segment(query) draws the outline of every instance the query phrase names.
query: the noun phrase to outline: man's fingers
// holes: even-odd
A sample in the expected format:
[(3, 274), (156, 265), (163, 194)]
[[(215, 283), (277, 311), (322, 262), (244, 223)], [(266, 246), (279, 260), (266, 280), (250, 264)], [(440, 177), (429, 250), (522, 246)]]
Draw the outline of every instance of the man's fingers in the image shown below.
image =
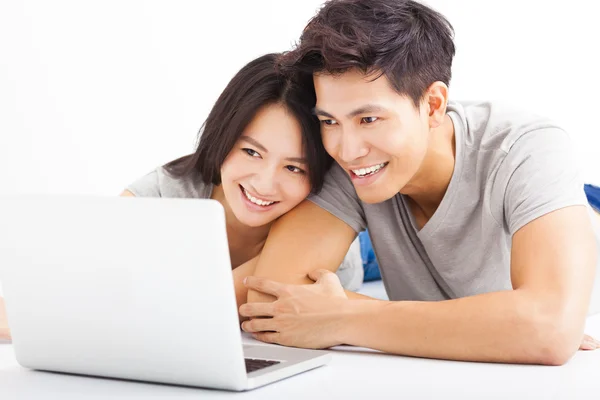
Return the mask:
[(319, 270), (314, 270), (308, 273), (309, 278), (316, 282), (317, 281), (321, 279), (327, 279), (329, 274), (330, 275), (336, 276), (331, 271), (324, 269), (317, 269)]
[(266, 343), (279, 344), (280, 344), (280, 333), (278, 332), (263, 332), (259, 333), (255, 333), (251, 335), (258, 340)]
[(250, 333), (268, 332), (272, 332), (276, 330), (276, 325), (275, 321), (271, 318), (260, 318), (258, 319), (254, 319), (247, 321), (243, 322), (241, 326), (244, 331)]
[(247, 303), (240, 306), (239, 311), (240, 315), (244, 317), (270, 317), (274, 316), (274, 303)]
[(249, 276), (244, 279), (244, 285), (248, 288), (260, 292), (274, 296), (278, 298), (281, 292), (281, 290), (285, 285), (280, 283), (263, 278), (251, 276)]
[(600, 348), (600, 344), (597, 340), (585, 334), (579, 349), (582, 350), (595, 350), (599, 348)]

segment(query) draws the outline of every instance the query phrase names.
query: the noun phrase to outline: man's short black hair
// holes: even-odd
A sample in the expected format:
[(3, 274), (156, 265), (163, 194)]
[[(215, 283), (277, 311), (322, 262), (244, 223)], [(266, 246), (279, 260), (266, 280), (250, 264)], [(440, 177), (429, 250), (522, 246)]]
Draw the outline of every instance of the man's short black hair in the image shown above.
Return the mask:
[(450, 83), (452, 62), (455, 52), (453, 40), (454, 31), (451, 25), (444, 16), (432, 9), (415, 1), (407, 0), (330, 0), (324, 4), (315, 17), (310, 20), (294, 50), (287, 52), (281, 60), (281, 69), (289, 71), (302, 71), (310, 74), (321, 73), (337, 74), (355, 68), (367, 74), (373, 73), (384, 74), (398, 93), (410, 97), (417, 107), (429, 86), (436, 81)]

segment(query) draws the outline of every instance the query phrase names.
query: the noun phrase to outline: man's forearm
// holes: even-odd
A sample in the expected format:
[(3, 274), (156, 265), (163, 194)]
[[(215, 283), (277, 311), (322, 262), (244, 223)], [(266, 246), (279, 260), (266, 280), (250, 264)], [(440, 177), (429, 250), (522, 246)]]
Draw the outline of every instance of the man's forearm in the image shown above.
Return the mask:
[(544, 314), (534, 303), (517, 291), (505, 291), (440, 302), (417, 302), (353, 301), (346, 304), (346, 310), (342, 313), (343, 323), (338, 338), (341, 342), (352, 345), (372, 348), (391, 353), (430, 358), (471, 361), (546, 364), (554, 365), (565, 363), (577, 349), (583, 333), (583, 324), (576, 320), (566, 323), (569, 329), (565, 330), (565, 320), (558, 326), (557, 319)]
[(350, 291), (349, 290), (345, 290), (345, 293), (347, 297), (351, 300), (376, 300), (376, 299), (359, 293)]
[[(271, 302), (276, 299), (272, 296), (258, 292), (253, 290), (249, 290), (247, 296), (247, 302)], [(347, 290), (345, 290), (346, 296), (351, 300), (376, 300), (376, 299), (365, 295)], [(296, 283), (291, 284), (313, 284), (314, 282), (307, 278), (298, 278)]]

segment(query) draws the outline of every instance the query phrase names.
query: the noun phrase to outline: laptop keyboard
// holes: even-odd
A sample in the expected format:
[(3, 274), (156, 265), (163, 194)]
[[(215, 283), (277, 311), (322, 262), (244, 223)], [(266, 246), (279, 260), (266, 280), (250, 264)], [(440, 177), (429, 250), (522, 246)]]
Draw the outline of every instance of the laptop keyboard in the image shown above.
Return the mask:
[(280, 361), (268, 360), (245, 358), (245, 362), (247, 373), (250, 373), (270, 366), (275, 365), (280, 363)]

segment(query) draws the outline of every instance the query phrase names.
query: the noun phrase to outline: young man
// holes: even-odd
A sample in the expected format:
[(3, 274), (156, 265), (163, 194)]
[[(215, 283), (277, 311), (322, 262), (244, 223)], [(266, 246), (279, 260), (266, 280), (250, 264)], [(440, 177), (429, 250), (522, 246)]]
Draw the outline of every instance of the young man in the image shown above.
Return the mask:
[[(328, 174), (324, 190), (280, 219), (272, 228), (254, 276), (246, 279), (250, 301), (239, 309), (242, 315), (253, 318), (241, 327), (263, 341), (298, 347), (323, 348), (344, 343), (412, 356), (475, 361), (563, 365), (579, 347), (593, 350), (599, 343), (583, 334), (598, 259), (596, 238), (568, 133), (547, 119), (496, 104), (449, 102), (448, 92), (454, 48), (452, 27), (444, 17), (418, 2), (398, 0), (334, 0), (326, 3), (305, 29), (297, 46), (281, 63), (293, 71), (312, 73), (317, 96), (315, 113), (321, 121), (323, 143), (337, 163)], [(390, 301), (371, 300), (344, 292), (333, 273), (357, 233), (368, 227)], [(311, 285), (291, 285), (303, 281)]]

